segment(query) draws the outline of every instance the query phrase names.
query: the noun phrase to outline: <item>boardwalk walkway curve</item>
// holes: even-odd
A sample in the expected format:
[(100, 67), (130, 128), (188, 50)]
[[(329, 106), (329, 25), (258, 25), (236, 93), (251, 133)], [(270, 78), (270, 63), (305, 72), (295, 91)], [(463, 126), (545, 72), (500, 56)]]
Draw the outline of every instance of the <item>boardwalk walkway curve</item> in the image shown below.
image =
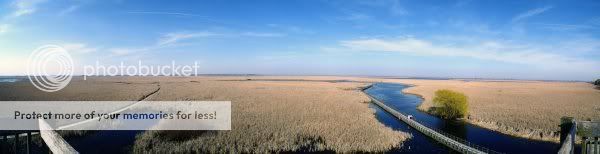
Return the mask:
[(414, 128), (425, 135), (441, 143), (454, 150), (462, 153), (473, 154), (496, 153), (497, 152), (482, 148), (478, 147), (473, 147), (469, 145), (465, 144), (436, 131), (436, 130), (427, 127), (421, 124), (416, 121), (409, 118), (405, 115), (397, 111), (386, 105), (382, 102), (373, 97), (364, 91), (373, 86), (371, 85), (363, 88), (363, 92), (371, 99), (373, 103), (382, 108), (389, 113), (393, 115), (410, 126)]

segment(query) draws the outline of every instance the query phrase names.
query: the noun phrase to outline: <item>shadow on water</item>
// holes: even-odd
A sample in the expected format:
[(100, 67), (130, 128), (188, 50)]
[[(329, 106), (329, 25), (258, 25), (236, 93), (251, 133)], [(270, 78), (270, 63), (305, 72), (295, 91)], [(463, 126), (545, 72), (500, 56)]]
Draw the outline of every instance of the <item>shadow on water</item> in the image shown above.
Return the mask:
[[(511, 136), (503, 134), (461, 121), (447, 120), (442, 119), (417, 110), (417, 106), (422, 102), (422, 98), (415, 95), (402, 93), (402, 89), (410, 87), (408, 85), (387, 83), (378, 83), (364, 91), (394, 109), (402, 113), (413, 116), (415, 120), (430, 128), (440, 130), (452, 135), (466, 140), (472, 143), (498, 152), (507, 153), (556, 153), (560, 145), (556, 143), (530, 140)], [(387, 126), (400, 131), (409, 132), (414, 137), (407, 141), (401, 149), (395, 149), (389, 152), (414, 153), (444, 153), (453, 152), (453, 150), (449, 149), (424, 135), (412, 128), (377, 106), (373, 104), (370, 106), (376, 110), (376, 116), (378, 120)]]
[(105, 130), (101, 131), (98, 131), (84, 135), (85, 136), (71, 137), (65, 138), (74, 149), (81, 153), (111, 153), (115, 154), (120, 153), (131, 153), (132, 147), (135, 141), (136, 135), (144, 131), (140, 130)]

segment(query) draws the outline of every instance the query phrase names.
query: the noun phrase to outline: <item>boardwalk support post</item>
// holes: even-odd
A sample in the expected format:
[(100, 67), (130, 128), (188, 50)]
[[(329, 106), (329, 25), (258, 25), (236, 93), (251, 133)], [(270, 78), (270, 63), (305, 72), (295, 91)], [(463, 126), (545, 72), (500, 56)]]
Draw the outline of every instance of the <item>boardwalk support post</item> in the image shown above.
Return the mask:
[(31, 139), (32, 138), (31, 134), (32, 136), (31, 132), (27, 132), (26, 143), (26, 153), (29, 154), (31, 153)]
[(15, 154), (19, 153), (19, 134), (17, 133), (13, 136), (15, 136), (14, 139), (14, 152)]
[(2, 137), (2, 140), (0, 140), (0, 153), (5, 153), (8, 151), (4, 151), (8, 148), (6, 147), (5, 149), (5, 144), (6, 146), (8, 142), (7, 137), (6, 135), (2, 135), (3, 139)]

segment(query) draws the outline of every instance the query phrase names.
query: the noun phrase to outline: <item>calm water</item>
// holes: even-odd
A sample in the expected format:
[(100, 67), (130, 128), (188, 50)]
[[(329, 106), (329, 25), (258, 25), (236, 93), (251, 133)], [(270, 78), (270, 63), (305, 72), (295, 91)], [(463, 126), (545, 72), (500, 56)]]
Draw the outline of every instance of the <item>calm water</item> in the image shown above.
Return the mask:
[[(444, 120), (417, 110), (416, 107), (422, 102), (421, 98), (415, 95), (401, 93), (402, 89), (407, 88), (408, 85), (387, 83), (378, 83), (366, 91), (367, 93), (400, 112), (406, 114), (411, 115), (422, 124), (432, 128), (438, 129), (464, 139), (470, 142), (487, 148), (496, 151), (504, 153), (556, 153), (559, 147), (559, 144), (547, 142), (536, 141), (513, 137), (489, 130), (470, 124), (458, 121)], [(440, 144), (417, 131), (375, 105), (370, 106), (376, 110), (376, 116), (378, 120), (393, 129), (411, 133), (413, 138), (404, 143), (404, 147), (400, 149), (396, 149), (389, 152), (412, 153), (447, 153), (453, 151)]]
[(0, 83), (12, 83), (20, 81), (21, 81), (25, 78), (11, 77), (0, 77)]
[(111, 154), (120, 153), (131, 153), (132, 147), (135, 141), (136, 135), (143, 132), (139, 130), (106, 130), (102, 131), (98, 131), (84, 136), (78, 137), (65, 138), (74, 149), (81, 153), (113, 153)]

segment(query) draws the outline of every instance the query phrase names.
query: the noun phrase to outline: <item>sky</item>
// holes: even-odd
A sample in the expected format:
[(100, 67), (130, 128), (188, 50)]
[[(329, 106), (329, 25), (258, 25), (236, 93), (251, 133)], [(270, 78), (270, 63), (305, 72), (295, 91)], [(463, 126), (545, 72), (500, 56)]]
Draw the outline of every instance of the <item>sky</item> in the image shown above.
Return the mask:
[(71, 54), (77, 67), (98, 62), (104, 65), (115, 65), (120, 63), (137, 64), (139, 60), (148, 65), (166, 65), (174, 61), (180, 64), (192, 64), (197, 61), (200, 66), (199, 72), (205, 74), (260, 74), (283, 75), (349, 75), (470, 78), (565, 80), (591, 81), (600, 77), (600, 1), (535, 1), (449, 0), (445, 1), (397, 0), (297, 0), (249, 1), (211, 0), (195, 1), (175, 0), (169, 1), (147, 0), (0, 0), (0, 75), (24, 75), (28, 56), (40, 46), (50, 44), (63, 46)]

